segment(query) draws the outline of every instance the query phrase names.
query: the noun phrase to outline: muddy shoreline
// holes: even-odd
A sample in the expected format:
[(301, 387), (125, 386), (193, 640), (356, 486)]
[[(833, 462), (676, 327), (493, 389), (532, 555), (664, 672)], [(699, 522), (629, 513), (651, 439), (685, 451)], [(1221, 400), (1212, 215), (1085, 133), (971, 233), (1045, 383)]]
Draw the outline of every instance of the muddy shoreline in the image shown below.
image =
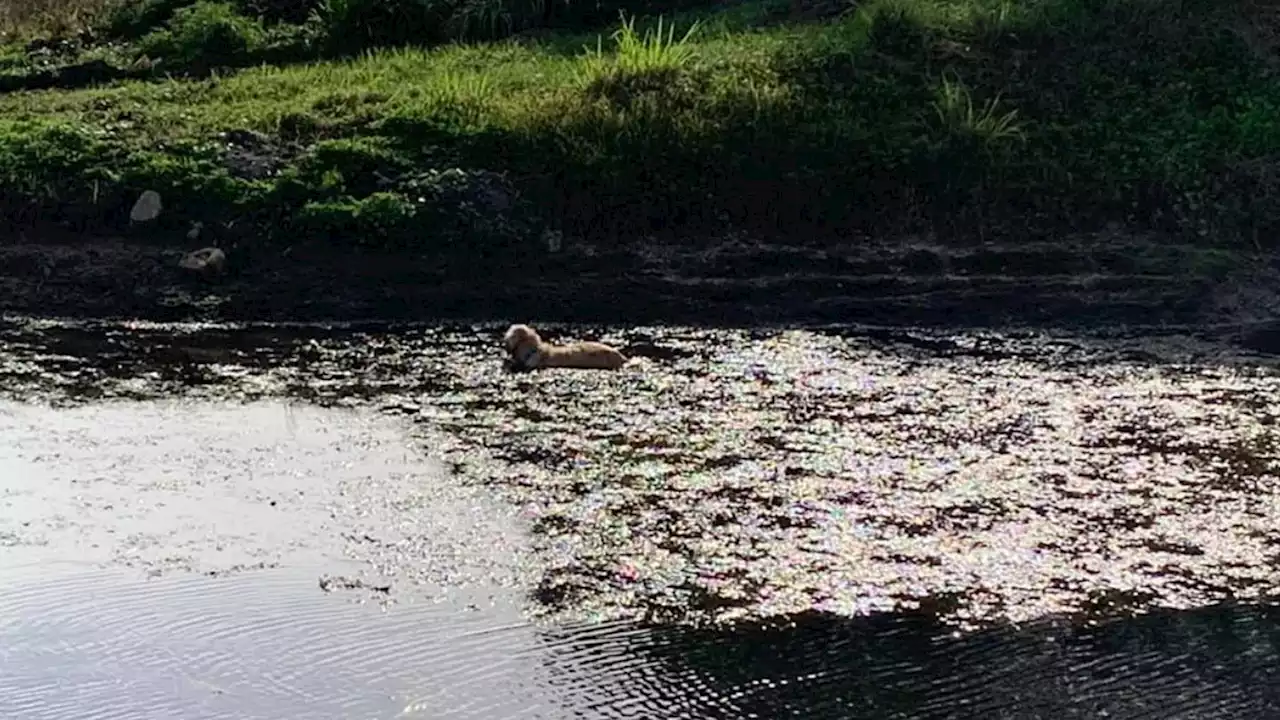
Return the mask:
[(843, 323), (930, 326), (991, 326), (1025, 324), (1061, 327), (1190, 324), (1223, 320), (1215, 297), (1236, 285), (1241, 259), (1151, 237), (1132, 235), (1090, 235), (1049, 241), (957, 246), (916, 239), (874, 243), (862, 238), (842, 243), (726, 238), (629, 244), (609, 252), (579, 243), (506, 272), (479, 267), (446, 269), (406, 257), (296, 247), (232, 252), (230, 272), (216, 280), (189, 277), (176, 267), (179, 257), (199, 244), (157, 243), (119, 237), (69, 235), (35, 230), (9, 234), (0, 244), (0, 312), (39, 317), (132, 318), (160, 321), (225, 321), (482, 320), (533, 319), (540, 322), (697, 324), (702, 326)]

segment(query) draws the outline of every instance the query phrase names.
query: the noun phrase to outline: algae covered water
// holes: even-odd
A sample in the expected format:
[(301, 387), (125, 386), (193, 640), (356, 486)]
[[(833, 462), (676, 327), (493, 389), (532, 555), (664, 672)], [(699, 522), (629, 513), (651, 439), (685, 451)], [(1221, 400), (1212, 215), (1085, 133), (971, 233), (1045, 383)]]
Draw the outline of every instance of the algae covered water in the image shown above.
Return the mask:
[(841, 330), (572, 329), (619, 344), (641, 360), (620, 373), (503, 373), (495, 342), (501, 328), (485, 326), (218, 326), (13, 321), (1, 327), (3, 518), (0, 522), (6, 668), (0, 707), (6, 717), (71, 717), (111, 705), (113, 717), (1099, 717), (1268, 717), (1275, 709), (1278, 623), (1266, 600), (1276, 588), (1276, 375), (1259, 361), (1187, 336), (1084, 338), (1026, 333)]

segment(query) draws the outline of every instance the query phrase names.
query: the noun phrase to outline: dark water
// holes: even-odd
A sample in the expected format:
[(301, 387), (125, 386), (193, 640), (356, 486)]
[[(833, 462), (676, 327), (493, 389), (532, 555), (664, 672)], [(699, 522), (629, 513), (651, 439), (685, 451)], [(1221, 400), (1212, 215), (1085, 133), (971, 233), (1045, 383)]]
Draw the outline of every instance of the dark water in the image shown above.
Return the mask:
[(921, 615), (889, 613), (858, 621), (818, 615), (793, 619), (790, 627), (708, 631), (641, 627), (622, 622), (543, 628), (514, 619), (504, 625), (492, 614), (461, 615), (412, 604), (385, 609), (336, 601), (316, 591), (305, 574), (266, 570), (253, 577), (165, 578), (138, 585), (136, 579), (100, 572), (28, 582), (4, 594), (0, 637), (5, 671), (0, 676), (0, 713), (9, 718), (759, 718), (1268, 718), (1280, 711), (1276, 611), (1255, 606), (1162, 613), (1093, 627), (1054, 626), (1046, 622), (1016, 629), (1001, 627), (960, 635)]
[[(502, 373), (495, 327), (217, 327), (12, 322), (0, 327), (0, 382), (13, 403), (2, 412), (0, 570), (23, 581), (0, 594), (3, 667), (28, 669), (0, 675), (2, 717), (465, 717), (842, 718), (1277, 717), (1276, 525), (1279, 512), (1275, 434), (1277, 375), (1258, 361), (1194, 337), (1051, 337), (1028, 333), (926, 333), (897, 330), (711, 331), (683, 328), (576, 331), (622, 344), (641, 360), (621, 372)], [(54, 561), (92, 564), (94, 571), (40, 571)]]
[(504, 627), (492, 613), (445, 612), (428, 604), (387, 608), (341, 601), (318, 591), (314, 574), (270, 569), (218, 578), (175, 576), (140, 582), (128, 573), (99, 571), (57, 574), (48, 579), (30, 579), (0, 596), (6, 622), (0, 623), (5, 672), (0, 680), (0, 713), (7, 718), (247, 718), (444, 717), (418, 710), (425, 705), (450, 717), (560, 717), (537, 658), (539, 641), (535, 631), (521, 621), (517, 611)]

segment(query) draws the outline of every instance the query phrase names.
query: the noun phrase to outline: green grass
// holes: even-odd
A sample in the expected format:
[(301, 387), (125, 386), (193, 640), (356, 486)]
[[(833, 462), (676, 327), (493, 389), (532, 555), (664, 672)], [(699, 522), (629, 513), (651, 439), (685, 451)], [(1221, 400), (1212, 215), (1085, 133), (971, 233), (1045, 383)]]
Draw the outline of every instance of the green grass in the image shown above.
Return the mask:
[[(228, 18), (226, 8), (201, 10), (217, 32), (168, 30), (132, 46), (172, 58), (175, 71), (205, 62), (194, 77), (128, 81), (95, 88), (0, 94), (0, 178), (5, 212), (12, 217), (59, 217), (89, 225), (114, 223), (133, 192), (152, 187), (165, 195), (174, 227), (190, 220), (221, 223), (232, 233), (296, 242), (309, 237), (403, 247), (475, 249), (477, 237), (440, 237), (441, 209), (423, 206), (455, 195), (422, 193), (422, 169), (504, 172), (527, 202), (499, 234), (505, 244), (548, 224), (600, 240), (661, 230), (697, 233), (730, 225), (765, 231), (901, 233), (931, 231), (945, 235), (1042, 234), (1119, 222), (1191, 233), (1215, 244), (1255, 243), (1279, 217), (1266, 160), (1280, 151), (1280, 80), (1231, 30), (1238, 19), (1229, 3), (1143, 0), (866, 0), (857, 11), (826, 23), (778, 24), (770, 5), (746, 4), (667, 17), (625, 18), (618, 30), (557, 35), (537, 42), (500, 41), (421, 48), (380, 48), (347, 59), (239, 68), (233, 58), (211, 58), (206, 48), (232, 49), (221, 33), (247, 33), (246, 54), (267, 45), (270, 27)], [(274, 178), (240, 179), (222, 169), (220, 132), (254, 130), (286, 142), (285, 171)], [(376, 175), (411, 179), (378, 185)]]

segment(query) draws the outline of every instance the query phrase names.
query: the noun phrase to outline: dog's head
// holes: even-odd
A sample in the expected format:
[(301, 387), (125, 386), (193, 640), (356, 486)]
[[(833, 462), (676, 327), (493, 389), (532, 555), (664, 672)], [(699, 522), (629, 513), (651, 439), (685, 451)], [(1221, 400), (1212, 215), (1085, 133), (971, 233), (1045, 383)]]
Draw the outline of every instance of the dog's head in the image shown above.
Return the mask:
[(514, 352), (519, 348), (531, 344), (536, 345), (540, 343), (540, 339), (535, 331), (523, 324), (517, 324), (509, 327), (503, 338), (503, 345), (508, 352)]
[(504, 335), (503, 343), (508, 355), (508, 368), (528, 370), (540, 365), (542, 352), (542, 342), (537, 333), (527, 326), (518, 324), (510, 327)]

